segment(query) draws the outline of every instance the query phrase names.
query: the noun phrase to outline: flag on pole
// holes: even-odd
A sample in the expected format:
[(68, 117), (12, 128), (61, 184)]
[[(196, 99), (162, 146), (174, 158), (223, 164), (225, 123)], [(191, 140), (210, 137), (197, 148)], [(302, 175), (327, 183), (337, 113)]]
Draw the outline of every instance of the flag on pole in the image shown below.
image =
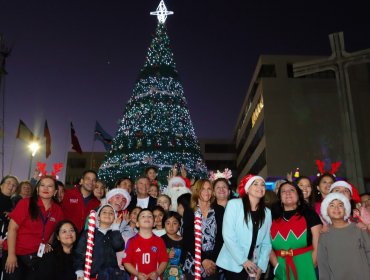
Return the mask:
[(71, 131), (71, 139), (72, 149), (76, 151), (78, 153), (82, 154), (82, 150), (80, 145), (79, 142), (79, 141), (75, 133), (75, 132), (72, 122), (70, 123)]
[(30, 142), (31, 141), (39, 139), (33, 134), (33, 133), (26, 125), (21, 119), (19, 122), (18, 130), (17, 133), (16, 138), (26, 142)]
[(46, 158), (48, 158), (51, 153), (51, 137), (47, 122), (47, 120), (45, 120), (44, 131), (45, 142), (45, 146)]
[(107, 133), (101, 126), (98, 122), (97, 120), (96, 123), (95, 128), (94, 135), (95, 133), (94, 140), (98, 140), (102, 142), (104, 146), (107, 151), (110, 149), (112, 142), (112, 136)]

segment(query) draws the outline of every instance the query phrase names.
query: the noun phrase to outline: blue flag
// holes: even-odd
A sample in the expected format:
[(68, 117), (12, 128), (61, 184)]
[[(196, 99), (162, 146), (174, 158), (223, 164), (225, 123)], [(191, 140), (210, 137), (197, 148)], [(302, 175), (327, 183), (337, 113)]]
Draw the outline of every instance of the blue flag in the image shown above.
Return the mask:
[(110, 149), (112, 142), (112, 136), (107, 133), (96, 120), (95, 130), (94, 132), (95, 136), (94, 140), (98, 140), (102, 142), (104, 146), (107, 151)]

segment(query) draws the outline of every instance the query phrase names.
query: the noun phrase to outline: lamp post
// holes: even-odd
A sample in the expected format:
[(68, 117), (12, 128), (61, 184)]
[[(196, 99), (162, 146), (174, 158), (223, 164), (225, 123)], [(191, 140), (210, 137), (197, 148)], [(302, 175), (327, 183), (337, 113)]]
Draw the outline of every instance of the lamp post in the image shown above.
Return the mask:
[(28, 177), (26, 178), (30, 179), (32, 164), (33, 159), (36, 154), (37, 150), (38, 151), (40, 147), (39, 143), (34, 141), (30, 143), (28, 147), (31, 152), (29, 168), (28, 175)]

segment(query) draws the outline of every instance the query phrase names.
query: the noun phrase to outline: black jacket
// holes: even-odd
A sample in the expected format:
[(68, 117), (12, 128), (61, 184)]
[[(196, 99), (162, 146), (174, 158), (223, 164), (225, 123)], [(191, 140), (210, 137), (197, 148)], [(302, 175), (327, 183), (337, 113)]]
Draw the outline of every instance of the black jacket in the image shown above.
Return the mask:
[[(124, 250), (125, 244), (119, 230), (108, 230), (105, 235), (96, 228), (94, 234), (94, 246), (93, 251), (91, 277), (95, 277), (100, 272), (107, 270), (109, 268), (118, 268), (118, 265), (116, 256), (116, 252)], [(84, 269), (86, 247), (87, 243), (87, 231), (85, 230), (82, 235), (78, 243), (77, 247), (75, 251), (75, 258), (74, 265), (75, 271)]]

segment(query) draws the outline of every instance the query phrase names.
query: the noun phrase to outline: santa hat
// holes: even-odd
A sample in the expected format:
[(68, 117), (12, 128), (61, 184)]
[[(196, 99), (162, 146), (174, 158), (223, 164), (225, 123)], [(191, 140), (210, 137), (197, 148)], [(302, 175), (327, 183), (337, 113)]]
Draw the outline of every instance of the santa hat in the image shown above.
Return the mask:
[(181, 184), (183, 187), (187, 187), (186, 184), (185, 180), (183, 178), (179, 176), (174, 176), (176, 177), (173, 177), (169, 180), (168, 185), (169, 188), (171, 188), (173, 184)]
[(351, 194), (352, 195), (353, 195), (352, 186), (348, 183), (345, 181), (337, 181), (333, 183), (330, 188), (329, 192), (333, 192), (331, 191), (336, 187), (344, 187), (350, 190)]
[(350, 202), (346, 196), (341, 193), (337, 192), (335, 192), (327, 195), (321, 204), (321, 210), (320, 208), (322, 218), (328, 223), (330, 224), (332, 223), (331, 219), (328, 215), (328, 211), (327, 210), (330, 203), (334, 200), (340, 200), (344, 205), (345, 209), (345, 213), (344, 220), (346, 220), (350, 217), (351, 213), (351, 207)]
[(106, 194), (106, 200), (107, 202), (113, 197), (116, 195), (121, 195), (126, 198), (126, 203), (123, 208), (122, 210), (125, 210), (127, 208), (131, 201), (131, 197), (129, 193), (124, 189), (119, 188), (115, 188), (111, 190)]
[(240, 197), (244, 197), (248, 191), (249, 188), (256, 179), (260, 179), (264, 182), (266, 181), (260, 176), (249, 174), (243, 178), (239, 184), (238, 191)]

